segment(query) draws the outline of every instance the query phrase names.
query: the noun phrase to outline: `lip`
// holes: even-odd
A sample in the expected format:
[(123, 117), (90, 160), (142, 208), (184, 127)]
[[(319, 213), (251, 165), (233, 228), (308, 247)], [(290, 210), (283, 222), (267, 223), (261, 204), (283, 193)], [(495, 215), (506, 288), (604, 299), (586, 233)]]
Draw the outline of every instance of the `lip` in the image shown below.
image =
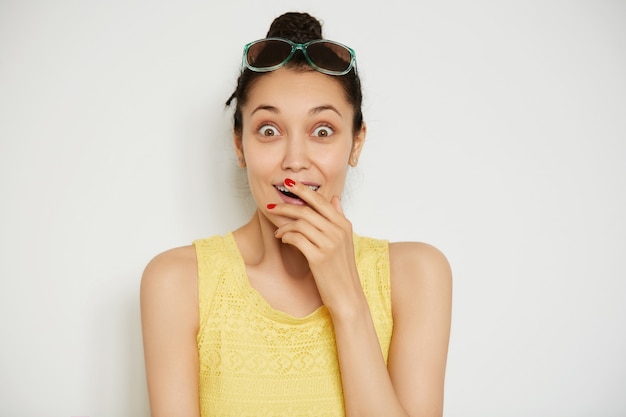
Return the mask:
[[(312, 182), (293, 180), (300, 183), (304, 185), (310, 186), (314, 186), (319, 188), (321, 185), (317, 183)], [(284, 186), (284, 182), (280, 181), (282, 182), (279, 182), (272, 185), (275, 187), (280, 186)]]
[(318, 188), (320, 187), (320, 184), (309, 182), (300, 182), (303, 184), (309, 186), (314, 186)]
[[(303, 206), (308, 204), (301, 199), (288, 196), (284, 194), (279, 189), (279, 187), (286, 189), (285, 185), (283, 183), (279, 183), (274, 185), (276, 192), (282, 201), (287, 204), (298, 205)], [(309, 186), (313, 186), (317, 187), (316, 191), (321, 187), (318, 184), (309, 182), (302, 182), (300, 183)]]
[(298, 198), (293, 198), (288, 196), (284, 194), (276, 188), (275, 187), (276, 192), (281, 200), (285, 203), (295, 205), (304, 206), (308, 204), (304, 201)]

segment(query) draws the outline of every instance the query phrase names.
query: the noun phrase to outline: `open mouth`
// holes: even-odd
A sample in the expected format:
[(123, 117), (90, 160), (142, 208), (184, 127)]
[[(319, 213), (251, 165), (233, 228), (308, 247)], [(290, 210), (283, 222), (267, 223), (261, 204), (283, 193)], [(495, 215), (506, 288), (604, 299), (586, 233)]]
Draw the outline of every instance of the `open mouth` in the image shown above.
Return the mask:
[[(275, 185), (275, 188), (283, 194), (288, 197), (296, 199), (301, 199), (295, 194), (290, 192), (286, 186), (282, 185)], [(318, 191), (319, 187), (318, 185), (307, 185), (308, 187), (314, 191)]]

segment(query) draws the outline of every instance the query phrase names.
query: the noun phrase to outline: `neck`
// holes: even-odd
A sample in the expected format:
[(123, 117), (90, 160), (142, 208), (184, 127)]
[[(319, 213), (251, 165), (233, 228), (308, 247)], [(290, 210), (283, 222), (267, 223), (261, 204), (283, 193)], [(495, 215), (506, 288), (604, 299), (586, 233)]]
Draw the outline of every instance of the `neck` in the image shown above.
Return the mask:
[(276, 272), (280, 271), (286, 273), (290, 278), (297, 279), (302, 279), (310, 277), (310, 270), (308, 262), (304, 255), (295, 247), (291, 245), (283, 243), (273, 235), (277, 227), (257, 210), (254, 214), (249, 222), (234, 232), (235, 237), (246, 265), (263, 268), (267, 267)]

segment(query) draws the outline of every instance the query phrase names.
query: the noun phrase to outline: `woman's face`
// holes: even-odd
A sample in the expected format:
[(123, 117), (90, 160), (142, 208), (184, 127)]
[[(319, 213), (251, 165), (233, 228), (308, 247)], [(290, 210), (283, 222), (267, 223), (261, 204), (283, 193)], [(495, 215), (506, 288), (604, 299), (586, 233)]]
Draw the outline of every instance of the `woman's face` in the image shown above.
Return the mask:
[(289, 178), (308, 185), (329, 200), (334, 196), (341, 197), (349, 164), (355, 165), (365, 138), (365, 127), (355, 133), (352, 128), (354, 110), (346, 100), (339, 84), (331, 77), (315, 71), (297, 72), (284, 67), (259, 78), (249, 92), (247, 103), (242, 108), (243, 122), (241, 136), (234, 138), (237, 155), (246, 164), (250, 189), (259, 209), (278, 226), (285, 222), (267, 211), (266, 206), (271, 203), (306, 204), (301, 200), (282, 193), (284, 179)]

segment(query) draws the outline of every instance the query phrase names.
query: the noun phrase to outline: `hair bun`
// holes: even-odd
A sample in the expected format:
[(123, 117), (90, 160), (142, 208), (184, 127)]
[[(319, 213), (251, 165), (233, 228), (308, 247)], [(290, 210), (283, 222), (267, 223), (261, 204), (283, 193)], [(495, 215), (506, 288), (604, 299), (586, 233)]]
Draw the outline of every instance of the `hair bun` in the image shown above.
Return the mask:
[(290, 40), (297, 43), (304, 43), (316, 39), (322, 39), (322, 30), (321, 23), (315, 18), (307, 13), (288, 12), (274, 19), (267, 34), (267, 37), (278, 37)]

